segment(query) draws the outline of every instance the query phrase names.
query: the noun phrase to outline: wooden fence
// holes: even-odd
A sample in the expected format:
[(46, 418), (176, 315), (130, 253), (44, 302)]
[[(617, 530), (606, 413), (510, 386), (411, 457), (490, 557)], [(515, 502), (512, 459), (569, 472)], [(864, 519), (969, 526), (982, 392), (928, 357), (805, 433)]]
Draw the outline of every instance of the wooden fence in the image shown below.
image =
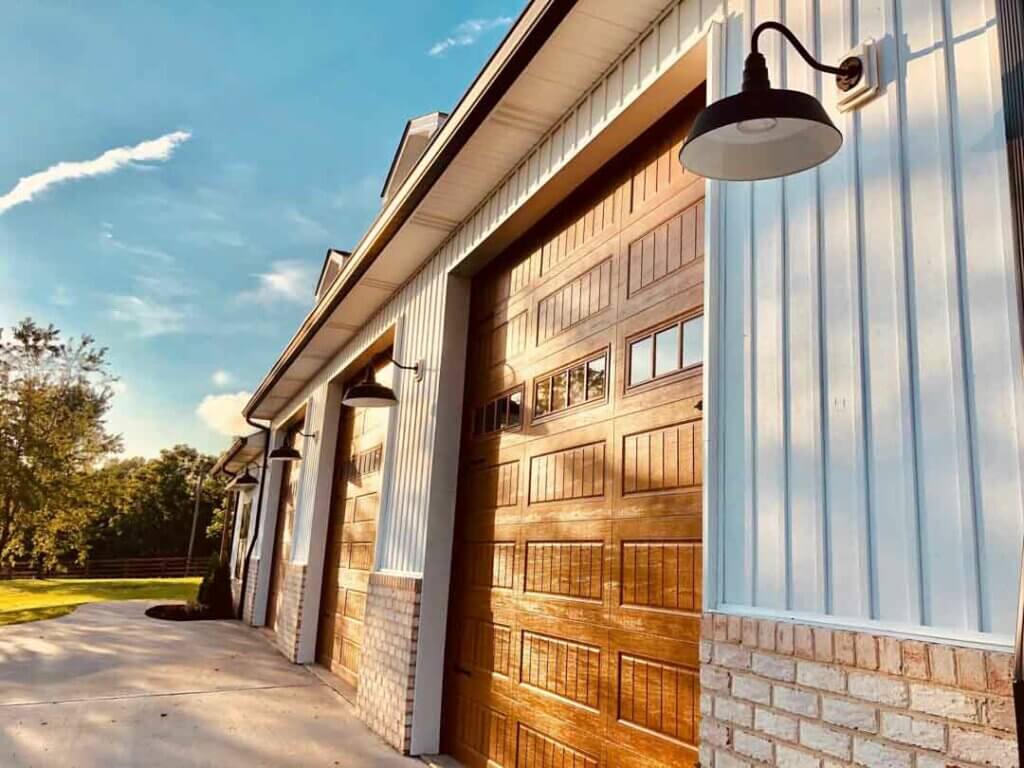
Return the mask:
[(150, 578), (200, 576), (205, 575), (207, 557), (194, 558), (190, 561), (185, 557), (152, 557), (146, 558), (97, 559), (87, 561), (83, 564), (77, 563), (65, 563), (56, 569), (47, 569), (33, 563), (28, 562), (0, 565), (0, 580), (35, 578), (93, 578), (98, 579), (121, 578)]

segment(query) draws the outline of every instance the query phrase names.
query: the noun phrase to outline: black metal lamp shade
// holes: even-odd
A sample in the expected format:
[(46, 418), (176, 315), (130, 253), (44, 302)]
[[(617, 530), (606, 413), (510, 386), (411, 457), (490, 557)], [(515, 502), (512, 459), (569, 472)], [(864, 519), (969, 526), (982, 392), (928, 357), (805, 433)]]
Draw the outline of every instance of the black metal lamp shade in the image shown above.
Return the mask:
[(771, 87), (764, 55), (758, 52), (758, 38), (762, 32), (771, 29), (783, 34), (812, 68), (836, 75), (837, 87), (844, 92), (852, 88), (861, 80), (865, 66), (860, 58), (850, 56), (837, 67), (826, 66), (816, 61), (785, 26), (776, 22), (764, 22), (756, 28), (751, 39), (751, 52), (746, 59), (741, 92), (708, 105), (698, 116), (680, 152), (680, 162), (686, 168), (704, 177), (732, 181), (750, 181), (790, 175), (819, 165), (833, 156), (842, 146), (843, 138), (819, 101), (808, 93)]
[(368, 380), (355, 384), (348, 389), (343, 397), (342, 404), (349, 407), (373, 408), (392, 407), (397, 404), (398, 400), (393, 390), (389, 387), (383, 385), (368, 377)]
[(258, 485), (258, 481), (256, 477), (252, 475), (247, 467), (244, 472), (233, 480), (230, 485), (231, 489), (241, 490), (245, 490), (253, 488)]
[(704, 177), (725, 180), (758, 180), (794, 174), (821, 164), (834, 155), (842, 145), (843, 138), (818, 100), (809, 94), (790, 90), (769, 88), (765, 90), (745, 91), (710, 105), (698, 117), (680, 153), (680, 160), (684, 167)]
[(301, 453), (293, 446), (283, 445), (270, 451), (268, 457), (269, 461), (286, 462), (298, 461), (302, 459)]

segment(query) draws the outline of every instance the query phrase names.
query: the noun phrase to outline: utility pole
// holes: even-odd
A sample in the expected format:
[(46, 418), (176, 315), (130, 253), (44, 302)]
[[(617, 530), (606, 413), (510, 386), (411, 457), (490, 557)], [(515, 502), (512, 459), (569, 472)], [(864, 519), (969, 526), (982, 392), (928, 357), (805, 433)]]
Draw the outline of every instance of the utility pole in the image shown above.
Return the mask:
[(200, 506), (201, 492), (205, 471), (200, 471), (197, 476), (195, 492), (194, 509), (186, 561), (185, 575), (189, 576), (196, 530)]

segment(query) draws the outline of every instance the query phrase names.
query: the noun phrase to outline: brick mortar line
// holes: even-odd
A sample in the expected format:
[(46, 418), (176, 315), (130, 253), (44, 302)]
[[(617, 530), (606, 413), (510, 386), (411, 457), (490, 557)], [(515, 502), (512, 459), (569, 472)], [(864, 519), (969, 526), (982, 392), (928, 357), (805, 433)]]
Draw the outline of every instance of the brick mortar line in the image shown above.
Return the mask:
[[(701, 663), (702, 668), (730, 675), (730, 681), (737, 676), (819, 697), (830, 697), (837, 700), (872, 707), (879, 712), (911, 713), (929, 721), (937, 719), (944, 723), (1001, 733), (1013, 733), (1009, 730), (985, 721), (988, 703), (993, 702), (1006, 706), (1013, 701), (1010, 696), (991, 691), (973, 691), (929, 680), (909, 680), (881, 672), (856, 669), (847, 672), (836, 665), (760, 652), (778, 659), (793, 661), (794, 671), (801, 661), (843, 671), (844, 675), (854, 674), (888, 681), (906, 686), (907, 704), (896, 704), (860, 697), (849, 691), (848, 678), (844, 678), (842, 691), (810, 686), (798, 681), (766, 676), (756, 671), (751, 667), (729, 666), (713, 660)], [(940, 714), (915, 707), (910, 698), (911, 687), (916, 686), (966, 697), (974, 706), (977, 719), (971, 720)], [(734, 695), (731, 686), (725, 694), (730, 698), (763, 706), (775, 707), (756, 700)], [(720, 689), (708, 688), (712, 692)]]

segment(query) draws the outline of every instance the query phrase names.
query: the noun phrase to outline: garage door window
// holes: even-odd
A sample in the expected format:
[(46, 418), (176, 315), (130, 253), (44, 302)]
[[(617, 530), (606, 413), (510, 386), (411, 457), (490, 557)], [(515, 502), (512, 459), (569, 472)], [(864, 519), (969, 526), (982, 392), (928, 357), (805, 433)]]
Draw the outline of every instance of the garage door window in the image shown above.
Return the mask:
[(703, 360), (703, 315), (696, 315), (654, 330), (630, 341), (628, 360), (629, 364), (628, 387), (634, 387), (673, 374), (700, 366)]
[(506, 430), (520, 428), (522, 420), (523, 386), (515, 390), (505, 393), (489, 403), (474, 410), (474, 434), (478, 437)]
[(580, 405), (604, 400), (606, 394), (605, 377), (608, 349), (571, 365), (540, 377), (535, 382), (535, 395), (534, 420), (552, 416)]

